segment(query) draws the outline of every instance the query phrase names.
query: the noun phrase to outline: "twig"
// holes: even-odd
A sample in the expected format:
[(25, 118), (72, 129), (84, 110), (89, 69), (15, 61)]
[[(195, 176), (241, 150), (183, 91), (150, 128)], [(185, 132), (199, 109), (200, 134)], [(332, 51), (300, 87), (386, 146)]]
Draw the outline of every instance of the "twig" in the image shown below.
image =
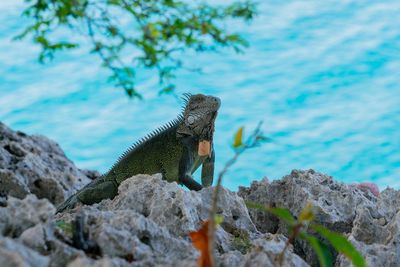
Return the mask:
[(209, 216), (208, 241), (208, 248), (212, 266), (216, 266), (214, 254), (215, 234), (216, 227), (215, 223), (215, 219), (219, 192), (221, 187), (222, 179), (225, 174), (229, 169), (237, 160), (242, 153), (246, 150), (255, 147), (259, 145), (260, 141), (265, 140), (260, 129), (262, 125), (262, 121), (260, 121), (256, 128), (246, 141), (241, 147), (236, 150), (234, 155), (231, 159), (227, 161), (224, 167), (220, 173), (219, 172), (217, 183), (213, 192), (212, 200), (212, 204)]
[(293, 242), (298, 235), (300, 231), (303, 226), (303, 224), (301, 223), (299, 223), (294, 226), (292, 233), (288, 239), (285, 244), (285, 246), (281, 253), (279, 254), (278, 259), (279, 265), (282, 266), (284, 258), (284, 255), (287, 249), (292, 242), (293, 244)]

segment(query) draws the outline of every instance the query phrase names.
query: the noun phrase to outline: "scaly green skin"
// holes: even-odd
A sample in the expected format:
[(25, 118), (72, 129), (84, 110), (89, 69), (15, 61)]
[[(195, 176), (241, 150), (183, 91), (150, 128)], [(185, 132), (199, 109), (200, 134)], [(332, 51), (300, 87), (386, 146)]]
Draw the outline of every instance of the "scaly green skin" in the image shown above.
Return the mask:
[[(177, 182), (184, 185), (192, 190), (199, 190), (204, 186), (210, 186), (213, 180), (215, 153), (211, 146), (211, 156), (198, 156), (198, 149), (199, 142), (205, 140), (212, 142), (214, 123), (220, 103), (219, 99), (211, 96), (197, 95), (187, 95), (186, 106), (183, 115), (174, 121), (154, 132), (127, 151), (107, 173), (93, 181), (68, 199), (57, 208), (57, 212), (61, 212), (67, 209), (72, 208), (79, 203), (88, 204), (88, 205), (99, 202), (104, 199), (113, 198), (117, 195), (119, 184), (126, 179), (137, 174), (150, 174), (161, 173), (164, 179), (170, 182)], [(201, 185), (193, 179), (192, 175), (198, 168), (202, 164)]]

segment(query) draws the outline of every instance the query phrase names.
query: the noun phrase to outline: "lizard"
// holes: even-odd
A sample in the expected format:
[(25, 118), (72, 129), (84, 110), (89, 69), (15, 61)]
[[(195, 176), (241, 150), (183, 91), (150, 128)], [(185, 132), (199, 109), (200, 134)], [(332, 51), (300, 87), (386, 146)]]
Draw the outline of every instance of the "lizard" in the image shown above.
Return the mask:
[[(99, 202), (104, 199), (112, 199), (118, 194), (118, 186), (126, 179), (138, 174), (150, 174), (161, 173), (163, 179), (169, 182), (176, 182), (187, 187), (188, 189), (197, 191), (212, 184), (214, 173), (215, 152), (213, 146), (213, 137), (216, 117), (221, 104), (220, 99), (213, 96), (198, 94), (194, 95), (186, 93), (183, 98), (184, 102), (182, 113), (174, 120), (155, 130), (135, 143), (126, 151), (119, 158), (109, 171), (89, 183), (58, 206), (56, 213), (75, 207), (79, 203), (90, 205)], [(193, 174), (202, 164), (201, 185), (193, 178)]]

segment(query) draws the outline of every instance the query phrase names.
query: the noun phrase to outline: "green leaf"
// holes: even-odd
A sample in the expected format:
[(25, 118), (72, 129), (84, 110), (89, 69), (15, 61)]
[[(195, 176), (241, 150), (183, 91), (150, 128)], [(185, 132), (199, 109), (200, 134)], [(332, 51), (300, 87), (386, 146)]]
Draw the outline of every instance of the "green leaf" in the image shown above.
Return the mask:
[(317, 255), (320, 265), (320, 267), (333, 267), (333, 259), (328, 247), (315, 237), (307, 234), (301, 233), (299, 237), (307, 241), (311, 246)]
[(235, 134), (234, 137), (233, 147), (236, 148), (241, 147), (243, 144), (243, 140), (242, 142), (243, 137), (243, 133), (244, 127), (240, 127)]
[(220, 225), (222, 222), (223, 224), (224, 218), (222, 215), (218, 214), (217, 213), (214, 217), (215, 225)]
[(294, 224), (295, 223), (295, 219), (294, 218), (291, 214), (289, 210), (285, 208), (267, 208), (267, 211), (273, 214), (283, 220), (290, 224)]
[(274, 215), (288, 223), (289, 225), (293, 225), (295, 223), (295, 219), (294, 218), (291, 214), (289, 210), (285, 208), (276, 208), (266, 207), (265, 205), (258, 203), (250, 201), (246, 201), (246, 203), (247, 207), (251, 208), (256, 209), (270, 213)]
[(355, 267), (366, 267), (366, 264), (364, 259), (362, 256), (346, 238), (342, 235), (329, 230), (324, 227), (320, 225), (312, 225), (311, 228), (317, 232), (323, 237), (329, 241), (336, 250), (340, 253), (342, 253), (351, 260), (354, 266)]

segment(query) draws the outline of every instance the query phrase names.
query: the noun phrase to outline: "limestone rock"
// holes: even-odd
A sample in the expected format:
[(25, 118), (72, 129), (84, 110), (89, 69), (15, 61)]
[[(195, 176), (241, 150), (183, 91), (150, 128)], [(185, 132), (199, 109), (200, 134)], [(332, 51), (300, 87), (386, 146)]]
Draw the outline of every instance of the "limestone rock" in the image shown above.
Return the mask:
[(9, 238), (1, 237), (0, 235), (0, 266), (5, 267), (23, 267), (27, 266), (36, 267), (47, 267), (49, 264), (49, 258), (41, 255), (35, 251), (21, 244), (16, 241)]
[[(87, 218), (88, 231), (92, 239), (97, 242), (103, 254), (109, 257), (120, 257), (126, 259), (134, 257), (135, 261), (144, 262), (153, 259), (168, 265), (162, 254), (176, 260), (196, 263), (197, 252), (192, 245), (188, 235), (192, 231), (198, 230), (202, 221), (208, 218), (208, 211), (211, 204), (211, 188), (205, 189), (199, 192), (185, 191), (175, 183), (169, 183), (161, 179), (160, 175), (138, 175), (124, 181), (119, 188), (119, 194), (112, 200), (104, 200), (100, 203), (90, 206), (81, 206), (58, 217), (58, 220), (72, 221), (74, 213), (83, 213)], [(218, 227), (216, 235), (218, 249), (222, 254), (236, 248), (233, 241), (236, 235), (242, 234), (247, 238), (257, 234), (255, 227), (251, 221), (243, 200), (234, 193), (222, 188), (218, 211), (225, 219), (223, 227)]]
[[(119, 210), (132, 209), (155, 221), (156, 223), (165, 227), (172, 233), (179, 236), (185, 236), (188, 232), (196, 230), (199, 226), (201, 221), (208, 219), (211, 202), (213, 188), (205, 188), (199, 192), (185, 190), (174, 183), (167, 183), (159, 174), (154, 176), (144, 175), (139, 175), (126, 180), (120, 185), (118, 194), (113, 201), (108, 202), (104, 208), (108, 210)], [(243, 200), (237, 194), (226, 189), (222, 188), (220, 192), (217, 213), (224, 217), (224, 223), (234, 229), (242, 229), (251, 233), (257, 231), (250, 218)]]
[[(369, 190), (360, 189), (357, 185), (349, 185), (334, 181), (332, 177), (311, 170), (305, 171), (294, 170), (290, 175), (284, 177), (280, 180), (269, 182), (265, 180), (258, 182), (253, 182), (249, 188), (241, 187), (238, 194), (246, 200), (258, 202), (269, 206), (284, 207), (289, 209), (295, 218), (308, 202), (312, 203), (316, 208), (316, 222), (323, 225), (331, 230), (345, 234), (360, 250), (366, 259), (368, 266), (400, 266), (400, 192), (392, 189), (387, 189), (379, 194), (374, 193)], [(261, 232), (282, 233), (287, 235), (286, 226), (275, 217), (256, 210), (250, 210), (251, 218)], [(311, 248), (304, 242), (295, 242), (294, 251), (313, 266), (317, 266), (317, 259)], [(348, 266), (348, 260), (340, 255), (339, 260), (339, 266)], [(332, 250), (334, 257), (338, 254)]]
[[(23, 133), (13, 131), (0, 122), (0, 195), (0, 266), (122, 266), (196, 266), (199, 253), (193, 246), (188, 233), (199, 229), (202, 221), (208, 219), (212, 196), (213, 188), (205, 188), (199, 192), (185, 190), (177, 184), (164, 181), (160, 175), (138, 175), (125, 180), (119, 187), (119, 194), (113, 199), (88, 206), (82, 205), (55, 216), (55, 205), (100, 174), (94, 171), (83, 171), (76, 168), (56, 143), (42, 136), (29, 136)], [(305, 171), (294, 170), (291, 174), (271, 183), (266, 179), (253, 183), (249, 188), (241, 187), (238, 193), (221, 188), (217, 211), (225, 220), (216, 230), (216, 259), (218, 264), (226, 266), (279, 266), (278, 258), (287, 241), (288, 232), (285, 224), (275, 217), (256, 210), (248, 210), (244, 202), (249, 200), (268, 205), (288, 208), (295, 218), (309, 201), (316, 207), (316, 221), (330, 229), (344, 234), (364, 256), (368, 266), (400, 266), (400, 191), (389, 188), (379, 193), (373, 185), (363, 186), (346, 184), (334, 181), (332, 177), (311, 170)], [(296, 241), (285, 253), (283, 266), (317, 266), (317, 260), (311, 248), (304, 242)], [(79, 238), (71, 223), (79, 216), (86, 218)], [(349, 266), (349, 260), (342, 255), (334, 254), (335, 266)], [(89, 249), (89, 244), (94, 244), (97, 250)]]
[[(253, 246), (250, 252), (246, 254), (244, 258), (245, 266), (272, 266), (270, 267), (280, 266), (279, 257), (284, 248), (287, 241), (287, 238), (282, 235), (265, 234), (266, 235), (253, 241)], [(309, 266), (305, 261), (295, 254), (293, 253), (292, 248), (286, 251), (282, 261), (282, 266), (295, 267), (305, 267)]]
[(32, 249), (37, 251), (43, 254), (49, 249), (46, 244), (44, 233), (45, 230), (42, 224), (36, 224), (36, 225), (32, 227), (27, 229), (21, 234), (19, 238), (23, 244), (31, 248)]
[(11, 237), (18, 237), (25, 230), (38, 224), (48, 222), (55, 212), (54, 206), (46, 199), (38, 199), (35, 195), (29, 194), (23, 200), (12, 197), (8, 198), (6, 207), (0, 207), (0, 234)]
[(21, 132), (12, 130), (0, 122), (0, 190), (11, 196), (19, 198), (23, 198), (30, 193), (34, 194), (39, 198), (46, 198), (54, 204), (61, 203), (64, 199), (91, 180), (85, 176), (85, 173), (76, 168), (74, 164), (67, 158), (57, 143), (43, 136), (34, 135), (30, 136)]

